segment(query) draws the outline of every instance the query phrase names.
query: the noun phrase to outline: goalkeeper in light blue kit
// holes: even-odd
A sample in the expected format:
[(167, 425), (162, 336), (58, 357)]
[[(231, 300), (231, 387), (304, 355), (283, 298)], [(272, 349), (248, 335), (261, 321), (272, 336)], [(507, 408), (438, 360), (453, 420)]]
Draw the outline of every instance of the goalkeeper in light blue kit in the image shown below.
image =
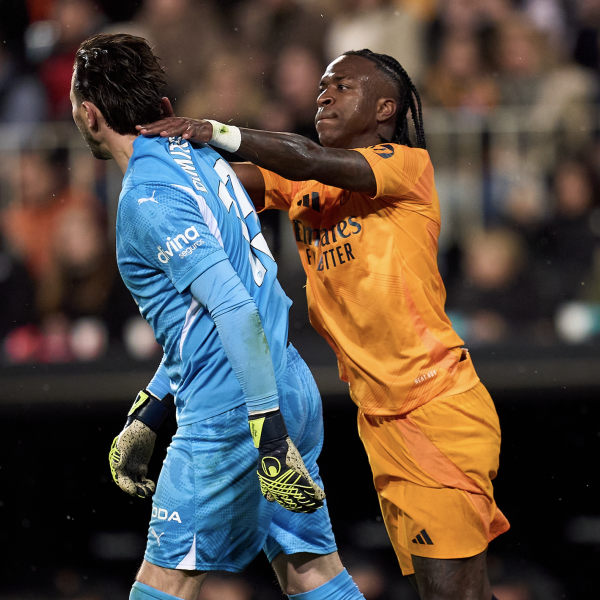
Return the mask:
[[(135, 400), (122, 433), (114, 440), (109, 459), (114, 480), (125, 492), (142, 497), (154, 496), (145, 558), (129, 598), (134, 600), (171, 599), (197, 600), (207, 570), (240, 571), (263, 549), (272, 563), (285, 594), (303, 600), (347, 600), (363, 598), (339, 560), (316, 463), (323, 441), (322, 409), (316, 385), (305, 363), (287, 341), (289, 301), (276, 279), (277, 267), (262, 235), (256, 212), (231, 167), (209, 146), (192, 144), (179, 138), (139, 138), (134, 125), (154, 121), (171, 106), (160, 96), (167, 79), (144, 39), (122, 34), (99, 34), (85, 41), (77, 51), (71, 90), (74, 120), (96, 158), (115, 159), (125, 175), (117, 214), (117, 260), (121, 275), (165, 353), (155, 377)], [(171, 444), (156, 487), (145, 477), (157, 432), (173, 402), (177, 411), (178, 428)]]

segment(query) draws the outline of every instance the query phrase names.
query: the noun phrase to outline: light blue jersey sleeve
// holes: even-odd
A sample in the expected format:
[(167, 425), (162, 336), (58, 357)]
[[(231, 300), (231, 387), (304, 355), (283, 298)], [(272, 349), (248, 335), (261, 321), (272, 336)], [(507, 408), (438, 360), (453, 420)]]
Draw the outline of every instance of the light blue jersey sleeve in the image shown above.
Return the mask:
[[(255, 303), (231, 265), (228, 261), (221, 261), (208, 269), (191, 284), (191, 291), (198, 302), (207, 308), (215, 323), (226, 355), (245, 395), (248, 413), (274, 410), (279, 407), (276, 380), (268, 344)], [(171, 391), (171, 383), (166, 372), (164, 356), (160, 366), (148, 386), (149, 391), (162, 400)]]
[(195, 298), (208, 310), (216, 325), (223, 348), (244, 393), (248, 412), (261, 412), (279, 408), (276, 380), (268, 344), (255, 303), (231, 265), (228, 261), (223, 261), (206, 270), (201, 276), (192, 283), (191, 290)]
[(183, 292), (196, 278), (213, 265), (228, 258), (219, 239), (215, 237), (211, 231), (210, 214), (207, 222), (204, 217), (196, 199), (177, 186), (151, 182), (136, 186), (122, 201), (126, 217), (121, 221), (126, 224), (122, 232), (130, 248), (156, 267), (165, 273), (179, 293)]
[(166, 356), (163, 354), (163, 358), (154, 376), (148, 385), (147, 388), (153, 395), (162, 400), (170, 393), (174, 393), (171, 387), (171, 382), (168, 376), (165, 364)]

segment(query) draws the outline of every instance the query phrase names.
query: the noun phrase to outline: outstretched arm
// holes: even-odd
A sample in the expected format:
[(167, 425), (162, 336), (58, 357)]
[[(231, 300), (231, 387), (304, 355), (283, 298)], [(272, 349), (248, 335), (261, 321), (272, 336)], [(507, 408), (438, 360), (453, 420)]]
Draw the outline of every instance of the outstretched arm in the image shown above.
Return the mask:
[[(240, 156), (254, 164), (274, 172), (287, 179), (295, 181), (316, 180), (326, 185), (374, 196), (378, 192), (375, 177), (370, 165), (362, 155), (347, 149), (331, 148), (324, 148), (302, 136), (286, 133), (278, 133), (240, 128), (241, 139), (239, 148), (234, 151)], [(165, 137), (179, 136), (200, 143), (214, 143), (213, 124), (208, 121), (177, 117), (170, 117), (149, 125), (138, 126), (138, 130), (144, 135), (159, 135)], [(221, 133), (226, 135), (229, 130), (237, 129), (221, 124)]]

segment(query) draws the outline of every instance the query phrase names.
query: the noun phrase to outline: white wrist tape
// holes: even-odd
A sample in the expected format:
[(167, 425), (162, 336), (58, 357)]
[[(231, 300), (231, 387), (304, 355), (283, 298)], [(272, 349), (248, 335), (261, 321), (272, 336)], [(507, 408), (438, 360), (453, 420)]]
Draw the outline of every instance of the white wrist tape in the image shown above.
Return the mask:
[(206, 120), (213, 125), (213, 133), (212, 138), (209, 144), (233, 153), (237, 151), (241, 144), (241, 133), (239, 128), (235, 126), (223, 124), (213, 120)]

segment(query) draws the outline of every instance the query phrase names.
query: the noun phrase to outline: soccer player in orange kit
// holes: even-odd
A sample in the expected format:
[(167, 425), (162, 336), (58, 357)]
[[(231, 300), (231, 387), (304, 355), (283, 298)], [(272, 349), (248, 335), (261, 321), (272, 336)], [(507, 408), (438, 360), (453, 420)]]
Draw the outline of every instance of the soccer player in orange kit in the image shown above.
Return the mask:
[[(475, 371), (469, 355), (444, 312), (445, 291), (437, 266), (437, 241), (440, 229), (440, 210), (430, 158), (427, 154), (419, 94), (401, 65), (391, 57), (364, 50), (345, 53), (329, 65), (321, 81), (317, 102), (316, 127), (322, 147), (301, 136), (239, 128), (210, 121), (171, 117), (139, 128), (143, 135), (178, 136), (224, 148), (252, 162), (232, 165), (258, 208), (287, 210), (307, 278), (307, 295), (311, 323), (336, 351), (341, 379), (349, 383), (351, 397), (358, 407), (358, 429), (370, 462), (384, 520), (404, 575), (409, 575), (423, 600), (493, 600), (486, 568), (487, 544), (510, 527), (494, 500), (492, 482), (499, 465), (500, 429), (494, 404)], [(408, 111), (415, 126), (416, 145), (409, 138)]]

